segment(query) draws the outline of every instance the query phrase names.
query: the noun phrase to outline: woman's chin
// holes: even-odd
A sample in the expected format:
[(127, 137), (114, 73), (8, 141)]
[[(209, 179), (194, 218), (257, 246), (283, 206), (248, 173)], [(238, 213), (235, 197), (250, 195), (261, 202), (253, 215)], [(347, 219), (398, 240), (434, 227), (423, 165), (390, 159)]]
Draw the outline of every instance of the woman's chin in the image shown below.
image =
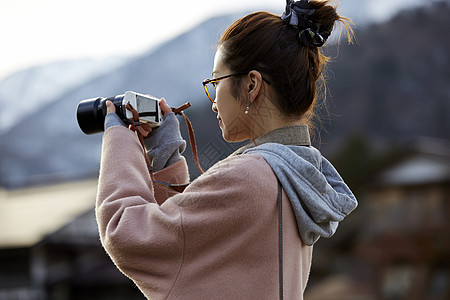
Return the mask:
[(226, 141), (230, 143), (235, 143), (245, 141), (249, 139), (250, 138), (245, 135), (233, 134), (231, 134), (222, 128), (222, 135), (225, 141)]

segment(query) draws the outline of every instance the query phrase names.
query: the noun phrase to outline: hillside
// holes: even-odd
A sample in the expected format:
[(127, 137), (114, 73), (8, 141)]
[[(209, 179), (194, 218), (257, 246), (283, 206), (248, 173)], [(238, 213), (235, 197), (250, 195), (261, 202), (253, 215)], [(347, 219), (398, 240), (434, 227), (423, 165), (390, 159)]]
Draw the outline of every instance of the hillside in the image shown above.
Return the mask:
[[(450, 9), (448, 2), (403, 12), (386, 23), (372, 25), (357, 31), (357, 44), (348, 46), (342, 43), (336, 54), (335, 45), (327, 49), (334, 58), (328, 70), (328, 114), (322, 111), (320, 115), (325, 116), (319, 129), (320, 139), (315, 142), (326, 154), (332, 156), (344, 146), (351, 137), (360, 136), (374, 147), (386, 147), (395, 141), (409, 139), (417, 135), (448, 138), (450, 105), (450, 72), (447, 67), (450, 59), (450, 38), (445, 29), (450, 27), (448, 16)], [(89, 176), (97, 176), (100, 153), (101, 134), (90, 136), (82, 135), (75, 120), (76, 105), (83, 99), (100, 96), (110, 96), (132, 90), (166, 97), (174, 107), (188, 100), (195, 105), (187, 111), (195, 128), (202, 165), (206, 167), (230, 153), (238, 145), (228, 145), (222, 141), (215, 117), (202, 89), (201, 81), (211, 73), (214, 46), (219, 34), (236, 16), (229, 16), (211, 20), (167, 43), (126, 63), (121, 67), (78, 86), (41, 109), (6, 133), (0, 136), (0, 185), (10, 188), (56, 180), (66, 180)], [(191, 163), (194, 178), (198, 174)], [(185, 153), (190, 162), (190, 150)]]
[(327, 140), (339, 139), (351, 133), (384, 140), (404, 139), (420, 135), (436, 137), (449, 138), (450, 124), (450, 71), (448, 67), (450, 60), (450, 37), (447, 31), (450, 26), (449, 18), (450, 7), (448, 3), (436, 3), (426, 8), (404, 11), (388, 22), (383, 24), (373, 25), (362, 31), (357, 31), (357, 44), (349, 46), (342, 44), (337, 58), (330, 66), (330, 74), (329, 87), (331, 95), (330, 109), (333, 115), (332, 125), (327, 127), (329, 134)]

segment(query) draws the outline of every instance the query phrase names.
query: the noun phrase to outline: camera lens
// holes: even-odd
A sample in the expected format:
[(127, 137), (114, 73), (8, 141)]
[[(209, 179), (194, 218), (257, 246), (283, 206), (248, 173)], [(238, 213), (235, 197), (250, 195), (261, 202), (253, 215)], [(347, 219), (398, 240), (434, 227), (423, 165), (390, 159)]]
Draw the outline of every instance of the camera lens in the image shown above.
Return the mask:
[(116, 108), (116, 112), (123, 120), (122, 105), (123, 95), (113, 97), (105, 98), (100, 97), (89, 99), (84, 100), (79, 103), (77, 109), (77, 119), (80, 129), (86, 134), (92, 134), (104, 131), (104, 120), (107, 112), (106, 107), (106, 101), (110, 100), (113, 102)]

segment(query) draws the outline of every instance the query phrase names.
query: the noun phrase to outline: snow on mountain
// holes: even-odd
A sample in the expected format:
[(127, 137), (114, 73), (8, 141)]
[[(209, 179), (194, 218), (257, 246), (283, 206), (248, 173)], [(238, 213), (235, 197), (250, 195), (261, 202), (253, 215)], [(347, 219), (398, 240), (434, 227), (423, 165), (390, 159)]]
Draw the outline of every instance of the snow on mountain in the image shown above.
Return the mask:
[(1, 81), (0, 82), (0, 104), (2, 108), (0, 111), (0, 133), (5, 131), (15, 125), (27, 116), (51, 102), (67, 90), (78, 86), (84, 82), (107, 72), (123, 64), (126, 59), (117, 57), (100, 60), (84, 59), (56, 62), (40, 66), (33, 67), (13, 74)]

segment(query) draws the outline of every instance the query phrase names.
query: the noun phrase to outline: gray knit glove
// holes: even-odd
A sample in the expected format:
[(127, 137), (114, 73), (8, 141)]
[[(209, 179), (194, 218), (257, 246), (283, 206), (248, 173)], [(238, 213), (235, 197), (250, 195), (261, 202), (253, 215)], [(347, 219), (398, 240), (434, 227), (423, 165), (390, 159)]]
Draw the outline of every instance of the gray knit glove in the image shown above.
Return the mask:
[(153, 128), (148, 138), (143, 139), (147, 150), (147, 154), (153, 166), (153, 171), (156, 172), (173, 164), (181, 159), (181, 153), (183, 153), (186, 147), (186, 142), (182, 137), (178, 120), (173, 112), (172, 112), (165, 115), (159, 128)]
[(121, 126), (126, 127), (125, 123), (124, 123), (116, 113), (110, 113), (105, 116), (104, 127), (104, 131), (105, 131), (109, 128), (115, 126)]

